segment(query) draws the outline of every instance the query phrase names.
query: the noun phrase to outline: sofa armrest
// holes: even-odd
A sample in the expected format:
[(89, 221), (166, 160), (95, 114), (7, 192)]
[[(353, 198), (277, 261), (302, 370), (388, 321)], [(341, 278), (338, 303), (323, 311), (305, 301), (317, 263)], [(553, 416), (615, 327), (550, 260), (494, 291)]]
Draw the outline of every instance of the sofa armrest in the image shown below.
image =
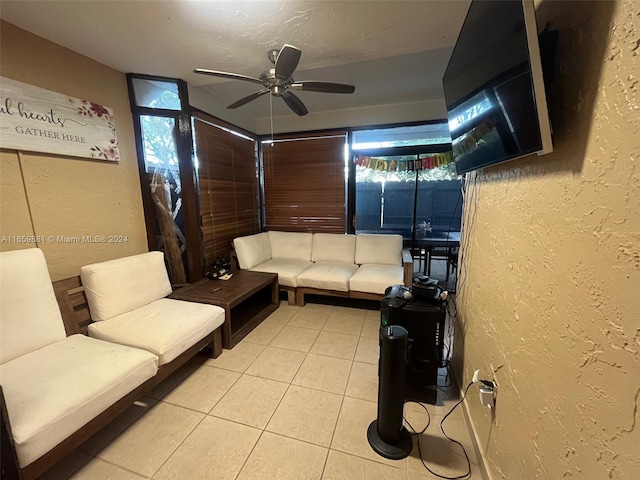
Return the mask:
[(413, 280), (413, 257), (409, 248), (402, 249), (402, 259), (404, 271), (403, 275), (404, 281), (405, 286), (411, 287)]
[(232, 249), (230, 253), (230, 258), (231, 268), (231, 272), (240, 270), (240, 266), (237, 254), (232, 243)]
[(67, 336), (75, 334), (87, 334), (87, 327), (92, 321), (86, 296), (82, 285), (80, 275), (56, 281), (52, 283), (54, 291), (61, 313)]

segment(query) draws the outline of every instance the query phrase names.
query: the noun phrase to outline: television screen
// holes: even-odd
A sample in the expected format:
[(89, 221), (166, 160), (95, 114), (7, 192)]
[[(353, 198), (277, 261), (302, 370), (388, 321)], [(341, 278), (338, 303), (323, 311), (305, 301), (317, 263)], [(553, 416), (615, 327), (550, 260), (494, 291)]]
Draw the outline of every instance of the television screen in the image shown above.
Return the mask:
[(443, 83), (456, 170), (459, 174), (533, 153), (544, 154), (552, 151), (551, 136), (543, 81), (533, 0), (472, 0), (443, 78)]

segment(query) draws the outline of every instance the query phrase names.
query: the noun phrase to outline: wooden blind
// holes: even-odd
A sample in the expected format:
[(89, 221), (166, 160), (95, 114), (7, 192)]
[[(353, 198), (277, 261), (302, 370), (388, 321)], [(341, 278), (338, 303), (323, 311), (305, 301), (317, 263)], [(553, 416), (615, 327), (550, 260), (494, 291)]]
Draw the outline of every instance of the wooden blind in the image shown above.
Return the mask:
[(229, 258), (232, 246), (232, 240), (236, 237), (260, 232), (260, 211), (256, 151), (256, 142), (239, 137), (197, 116), (194, 122), (198, 163), (198, 180), (201, 220), (205, 265), (209, 268), (220, 255)]
[(267, 230), (325, 232), (330, 233), (344, 233), (346, 228), (345, 213), (345, 152), (346, 132), (339, 132), (328, 136), (300, 138), (263, 144), (264, 197), (265, 225)]

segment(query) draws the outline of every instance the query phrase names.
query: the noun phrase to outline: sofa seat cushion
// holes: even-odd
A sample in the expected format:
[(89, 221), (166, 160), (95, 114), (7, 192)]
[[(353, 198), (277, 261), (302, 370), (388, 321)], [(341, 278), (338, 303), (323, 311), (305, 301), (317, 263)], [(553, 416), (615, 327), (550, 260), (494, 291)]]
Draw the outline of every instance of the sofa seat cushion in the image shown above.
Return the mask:
[(24, 467), (36, 460), (120, 399), (156, 374), (158, 363), (157, 357), (149, 352), (89, 338), (83, 335), (74, 335), (17, 358), (0, 366), (0, 377), (5, 397), (20, 466)]
[(313, 265), (313, 262), (305, 260), (294, 259), (274, 258), (251, 269), (253, 271), (272, 273), (278, 273), (278, 281), (280, 286), (298, 287), (296, 277), (308, 268)]
[(225, 315), (224, 309), (218, 306), (168, 299), (160, 299), (137, 309), (120, 315), (103, 322), (96, 322), (89, 325), (88, 330), (90, 336), (98, 339), (147, 350), (159, 357), (159, 365), (167, 364), (224, 323)]
[(359, 267), (350, 280), (350, 289), (354, 291), (379, 294), (384, 294), (387, 287), (394, 285), (401, 285), (405, 283), (403, 277), (404, 271), (402, 266), (373, 264), (364, 264)]
[(297, 276), (297, 283), (299, 287), (307, 287), (330, 290), (345, 291), (349, 291), (349, 281), (351, 277), (358, 268), (358, 266), (352, 263), (328, 262), (318, 262)]

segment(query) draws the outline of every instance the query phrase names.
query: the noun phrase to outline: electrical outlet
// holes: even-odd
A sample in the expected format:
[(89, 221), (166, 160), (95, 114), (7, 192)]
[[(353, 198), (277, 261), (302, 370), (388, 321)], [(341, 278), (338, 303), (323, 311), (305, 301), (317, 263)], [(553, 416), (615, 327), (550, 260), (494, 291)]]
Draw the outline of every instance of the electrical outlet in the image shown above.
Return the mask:
[(482, 384), (479, 390), (479, 395), (481, 404), (491, 409), (495, 406), (494, 389), (491, 387)]

